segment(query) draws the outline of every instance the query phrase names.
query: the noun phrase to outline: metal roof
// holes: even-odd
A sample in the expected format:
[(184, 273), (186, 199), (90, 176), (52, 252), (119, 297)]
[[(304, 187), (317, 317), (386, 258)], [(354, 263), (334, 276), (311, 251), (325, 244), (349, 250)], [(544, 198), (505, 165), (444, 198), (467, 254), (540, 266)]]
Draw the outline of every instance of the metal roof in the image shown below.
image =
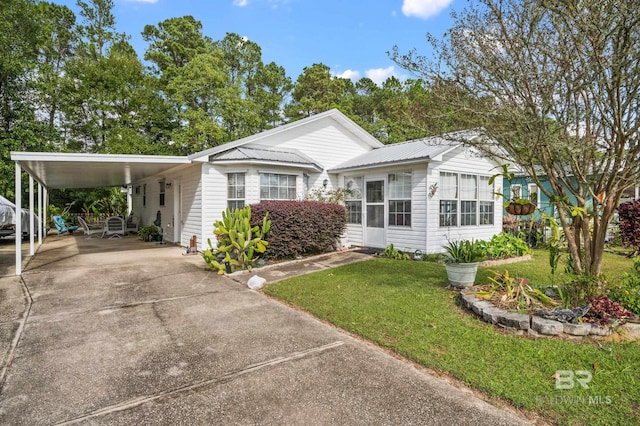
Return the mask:
[(192, 163), (187, 157), (177, 156), (133, 155), (34, 152), (11, 152), (11, 159), (17, 163), (35, 179), (48, 188), (86, 188), (111, 187), (127, 185), (153, 175), (165, 172), (170, 169), (183, 165)]
[(405, 142), (386, 145), (361, 155), (345, 162), (330, 170), (330, 172), (338, 172), (383, 166), (389, 164), (402, 164), (427, 161), (431, 160), (435, 161), (439, 161), (441, 156), (461, 145), (464, 140), (469, 140), (479, 136), (479, 133), (474, 131), (460, 131), (438, 136), (419, 139)]
[(320, 171), (323, 170), (323, 166), (311, 159), (311, 158), (297, 150), (291, 149), (273, 149), (258, 147), (247, 147), (243, 146), (224, 152), (210, 156), (209, 161), (217, 163), (222, 162), (244, 162), (273, 163), (288, 164), (296, 166), (309, 168)]

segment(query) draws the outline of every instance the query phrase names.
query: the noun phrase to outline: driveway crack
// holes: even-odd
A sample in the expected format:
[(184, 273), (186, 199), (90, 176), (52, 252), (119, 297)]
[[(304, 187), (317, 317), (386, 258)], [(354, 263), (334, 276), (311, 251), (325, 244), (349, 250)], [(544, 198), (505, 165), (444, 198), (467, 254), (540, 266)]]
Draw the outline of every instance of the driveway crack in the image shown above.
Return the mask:
[(21, 275), (20, 281), (24, 299), (26, 303), (26, 307), (22, 313), (20, 319), (18, 320), (19, 324), (9, 348), (6, 360), (0, 371), (0, 394), (2, 394), (8, 371), (12, 364), (17, 347), (23, 335), (26, 324), (30, 314), (33, 303), (33, 300), (30, 292), (22, 276)]
[(269, 360), (250, 365), (244, 368), (230, 372), (214, 378), (192, 383), (179, 387), (162, 391), (152, 395), (142, 396), (137, 397), (84, 414), (80, 416), (63, 422), (57, 423), (57, 425), (68, 425), (75, 424), (100, 417), (111, 413), (125, 411), (139, 406), (152, 401), (167, 397), (173, 397), (194, 391), (204, 387), (229, 381), (237, 378), (266, 368), (293, 361), (330, 350), (344, 345), (345, 341), (334, 341), (334, 342), (305, 350), (292, 353), (286, 356), (274, 358)]

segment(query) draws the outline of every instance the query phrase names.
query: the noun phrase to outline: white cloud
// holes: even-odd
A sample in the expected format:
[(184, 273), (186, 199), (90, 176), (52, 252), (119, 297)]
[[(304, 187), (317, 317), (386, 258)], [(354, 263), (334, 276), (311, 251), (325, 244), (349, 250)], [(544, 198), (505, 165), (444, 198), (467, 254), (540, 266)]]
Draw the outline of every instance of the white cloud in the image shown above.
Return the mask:
[(365, 72), (366, 77), (370, 78), (373, 81), (378, 85), (380, 85), (388, 78), (392, 76), (398, 76), (394, 67), (395, 66), (391, 66), (386, 68), (380, 68), (370, 69)]
[(244, 7), (248, 5), (248, 0), (233, 0), (233, 5), (236, 6), (240, 7)]
[(404, 0), (403, 2), (402, 11), (405, 16), (414, 16), (425, 19), (429, 18), (436, 15), (449, 6), (453, 0)]
[(349, 79), (353, 81), (357, 81), (360, 77), (360, 72), (355, 70), (351, 70), (349, 69), (339, 74), (336, 74), (336, 77)]

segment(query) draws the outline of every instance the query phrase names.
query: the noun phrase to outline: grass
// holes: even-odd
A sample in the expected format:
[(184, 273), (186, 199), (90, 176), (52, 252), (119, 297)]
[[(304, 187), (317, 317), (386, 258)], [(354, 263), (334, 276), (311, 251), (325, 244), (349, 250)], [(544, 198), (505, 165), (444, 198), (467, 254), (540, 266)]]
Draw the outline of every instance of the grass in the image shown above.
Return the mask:
[[(489, 396), (506, 400), (515, 407), (531, 411), (557, 424), (588, 425), (640, 424), (640, 344), (636, 342), (622, 343), (586, 341), (577, 342), (548, 338), (535, 339), (507, 334), (481, 321), (458, 306), (455, 292), (445, 289), (447, 280), (444, 266), (427, 262), (398, 261), (387, 259), (376, 259), (301, 276), (267, 286), (264, 291), (268, 294), (303, 308), (316, 316), (392, 350), (431, 369), (456, 377), (468, 386), (481, 391)], [(527, 276), (534, 284), (543, 284), (550, 276), (546, 253), (537, 251), (532, 262), (504, 265), (513, 275)], [(588, 370), (594, 375), (588, 390), (578, 386), (570, 390), (555, 390), (554, 373), (558, 370)], [(606, 256), (604, 272), (612, 281), (631, 269), (631, 260), (611, 254)], [(486, 270), (481, 270), (479, 276), (486, 276)]]

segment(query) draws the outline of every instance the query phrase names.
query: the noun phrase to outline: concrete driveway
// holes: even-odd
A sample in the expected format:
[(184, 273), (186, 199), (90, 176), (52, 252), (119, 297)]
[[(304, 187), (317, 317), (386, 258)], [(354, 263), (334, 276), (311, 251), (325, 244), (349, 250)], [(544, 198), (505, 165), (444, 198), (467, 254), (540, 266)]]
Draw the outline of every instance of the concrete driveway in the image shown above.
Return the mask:
[(0, 341), (2, 345), (0, 423), (17, 425), (62, 424), (397, 424), (525, 424), (522, 418), (481, 401), (465, 390), (458, 389), (370, 346), (227, 278), (204, 271), (200, 256), (183, 256), (179, 248), (139, 242), (134, 236), (119, 240), (88, 240), (81, 236), (49, 237), (27, 266), (21, 280), (16, 277), (0, 277)]

